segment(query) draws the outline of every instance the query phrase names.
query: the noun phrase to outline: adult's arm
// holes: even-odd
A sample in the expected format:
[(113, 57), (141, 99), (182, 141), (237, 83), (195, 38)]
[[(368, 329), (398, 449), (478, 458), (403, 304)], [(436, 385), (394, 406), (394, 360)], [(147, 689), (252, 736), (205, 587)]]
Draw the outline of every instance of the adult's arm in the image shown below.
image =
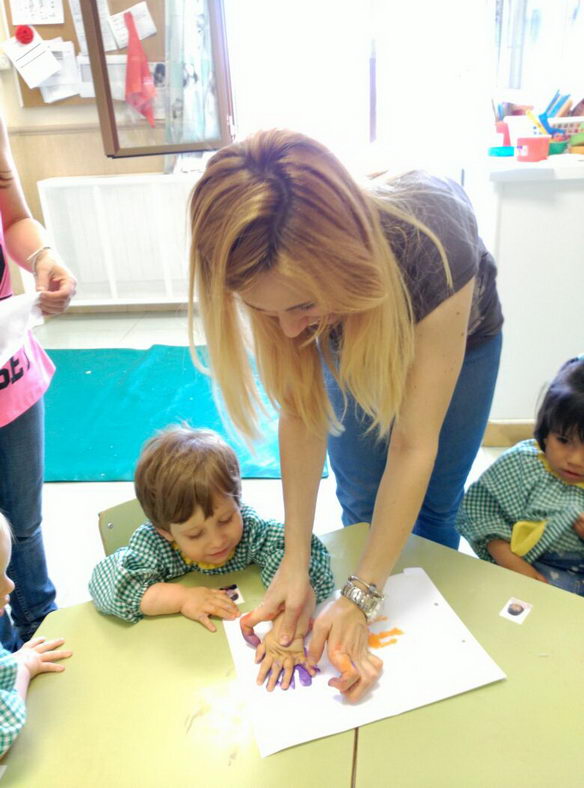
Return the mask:
[[(415, 331), (415, 359), (409, 371), (403, 405), (393, 430), (386, 466), (377, 493), (372, 522), (365, 549), (355, 568), (355, 574), (367, 582), (383, 587), (410, 534), (422, 504), (435, 461), (440, 430), (462, 365), (466, 346), (466, 334), (474, 284), (474, 278), (417, 324)], [(342, 675), (330, 681), (350, 700), (357, 702), (377, 678), (381, 669), (381, 661), (367, 650), (368, 633), (364, 614), (349, 600), (341, 598), (331, 604), (315, 621), (309, 656), (316, 661), (320, 660), (326, 642), (329, 659)]]
[[(67, 308), (76, 288), (76, 279), (60, 258), (56, 250), (50, 248), (50, 241), (46, 229), (32, 217), (24, 196), (21, 184), (11, 152), (5, 123), (0, 116), (0, 209), (6, 246), (9, 255), (17, 264), (35, 275), (36, 289), (41, 292), (40, 305), (44, 314), (56, 314), (62, 312)], [(41, 250), (35, 259), (30, 259), (37, 250)]]
[(280, 631), (280, 643), (287, 646), (292, 640), (299, 624), (306, 631), (311, 616), (314, 611), (315, 598), (310, 584), (308, 571), (311, 554), (311, 538), (316, 506), (316, 500), (326, 452), (326, 435), (318, 436), (306, 429), (299, 419), (282, 411), (279, 422), (279, 439), (285, 513), (285, 554), (261, 604), (241, 619), (242, 630), (247, 637), (253, 636), (253, 627), (261, 621), (273, 619), (284, 610)]

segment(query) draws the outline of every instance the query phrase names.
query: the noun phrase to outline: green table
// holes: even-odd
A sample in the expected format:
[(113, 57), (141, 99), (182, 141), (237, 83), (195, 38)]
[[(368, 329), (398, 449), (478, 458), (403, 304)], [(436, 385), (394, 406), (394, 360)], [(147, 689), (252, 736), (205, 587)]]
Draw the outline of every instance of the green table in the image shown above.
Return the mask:
[[(584, 600), (416, 537), (411, 538), (397, 568), (422, 566), (470, 630), (508, 675), (508, 680), (354, 730), (301, 745), (261, 760), (237, 692), (234, 670), (222, 626), (214, 636), (180, 616), (157, 617), (132, 625), (98, 614), (90, 602), (57, 611), (47, 618), (39, 633), (49, 637), (64, 636), (75, 653), (63, 674), (37, 677), (29, 689), (29, 721), (3, 762), (8, 767), (1, 786), (60, 788), (191, 786), (316, 788), (401, 786), (497, 786), (582, 786), (579, 725), (584, 696)], [(367, 527), (359, 525), (323, 537), (331, 552), (338, 586), (344, 580), (364, 542)], [(255, 567), (223, 578), (239, 584), (247, 600), (243, 610), (252, 609), (263, 593)], [(511, 595), (533, 603), (533, 611), (521, 626), (500, 617), (498, 612)], [(216, 580), (192, 574), (179, 580), (186, 585)]]

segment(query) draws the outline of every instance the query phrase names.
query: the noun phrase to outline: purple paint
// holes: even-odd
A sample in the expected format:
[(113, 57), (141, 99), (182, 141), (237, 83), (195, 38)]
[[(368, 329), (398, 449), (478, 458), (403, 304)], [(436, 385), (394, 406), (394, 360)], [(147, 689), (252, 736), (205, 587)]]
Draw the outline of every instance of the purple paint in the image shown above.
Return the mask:
[(310, 686), (312, 683), (312, 677), (308, 671), (301, 665), (296, 665), (295, 669), (298, 673), (298, 677), (300, 682), (302, 686)]
[(255, 648), (260, 645), (260, 641), (259, 637), (252, 632), (248, 634), (242, 629), (242, 634), (244, 639), (251, 647)]

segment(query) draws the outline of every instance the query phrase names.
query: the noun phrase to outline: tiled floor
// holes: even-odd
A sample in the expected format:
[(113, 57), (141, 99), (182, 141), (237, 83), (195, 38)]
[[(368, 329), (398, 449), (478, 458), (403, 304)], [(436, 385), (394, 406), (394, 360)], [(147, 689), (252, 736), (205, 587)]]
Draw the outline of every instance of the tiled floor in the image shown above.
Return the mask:
[[(60, 607), (88, 600), (87, 582), (93, 567), (103, 554), (97, 527), (97, 512), (135, 497), (131, 482), (99, 482), (95, 483), (47, 483), (44, 488), (44, 537), (51, 576), (58, 590), (57, 601)], [(80, 348), (113, 347), (147, 348), (154, 344), (186, 345), (186, 315), (183, 311), (163, 313), (134, 312), (127, 314), (63, 315), (36, 329), (36, 335), (46, 348)], [(243, 499), (266, 516), (282, 519), (283, 509), (280, 480), (243, 480)], [(322, 533), (341, 527), (340, 508), (336, 499), (334, 477), (322, 480), (318, 498), (315, 532)], [(483, 448), (479, 454), (471, 473), (472, 480), (491, 463), (501, 450)], [(468, 545), (464, 542), (460, 549), (472, 554)], [(194, 339), (202, 342), (201, 335)]]

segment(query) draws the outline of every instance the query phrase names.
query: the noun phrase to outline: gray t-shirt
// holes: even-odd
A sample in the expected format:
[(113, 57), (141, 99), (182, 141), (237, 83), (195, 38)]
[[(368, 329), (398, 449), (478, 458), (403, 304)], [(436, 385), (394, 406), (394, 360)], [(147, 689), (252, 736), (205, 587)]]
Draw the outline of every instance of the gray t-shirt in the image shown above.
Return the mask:
[(439, 178), (417, 170), (403, 176), (380, 188), (377, 193), (381, 198), (385, 192), (399, 198), (400, 207), (415, 216), (439, 238), (446, 253), (453, 282), (452, 290), (448, 285), (441, 257), (434, 243), (428, 236), (404, 221), (382, 213), (382, 225), (396, 257), (411, 299), (416, 322), (420, 321), (454, 293), (461, 289), (472, 277), (476, 278), (468, 329), (468, 347), (475, 346), (500, 332), (503, 318), (496, 287), (496, 268), (494, 260), (478, 235), (477, 224), (470, 201), (461, 186), (451, 180)]

